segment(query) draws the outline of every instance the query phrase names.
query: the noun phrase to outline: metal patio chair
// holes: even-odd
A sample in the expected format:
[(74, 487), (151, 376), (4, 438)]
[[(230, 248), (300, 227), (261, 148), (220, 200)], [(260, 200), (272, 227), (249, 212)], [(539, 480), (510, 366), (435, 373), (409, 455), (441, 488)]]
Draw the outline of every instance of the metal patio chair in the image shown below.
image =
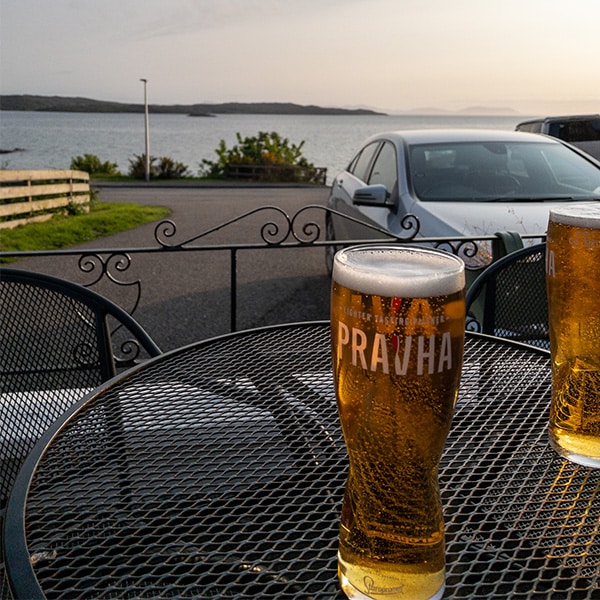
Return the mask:
[(467, 292), (467, 329), (506, 338), (544, 348), (549, 349), (548, 309), (545, 278), (545, 264), (546, 244), (542, 243), (520, 249), (510, 253), (488, 266), (474, 281)]
[[(92, 389), (116, 375), (120, 371), (161, 353), (160, 349), (138, 322), (121, 308), (104, 297), (82, 286), (48, 275), (0, 267), (0, 515), (3, 529), (4, 510), (16, 475), (26, 456), (41, 436), (60, 415)], [(0, 576), (0, 596), (7, 597), (3, 564)]]

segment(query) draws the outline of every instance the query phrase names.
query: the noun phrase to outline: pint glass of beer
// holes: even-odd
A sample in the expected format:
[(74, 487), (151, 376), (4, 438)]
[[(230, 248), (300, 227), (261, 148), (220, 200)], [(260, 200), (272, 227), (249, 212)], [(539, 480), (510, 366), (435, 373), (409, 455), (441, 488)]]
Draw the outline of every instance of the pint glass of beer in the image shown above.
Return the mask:
[(349, 458), (349, 469), (342, 509), (338, 558), (338, 570), (341, 587), (349, 598), (422, 599), (442, 598), (445, 579), (444, 525), (437, 477), (438, 465), (449, 429), (457, 396), (462, 360), (465, 324), (465, 287), (464, 264), (458, 257), (434, 250), (390, 245), (372, 245), (346, 248), (335, 255), (332, 279), (331, 315), (333, 368), (339, 415)]
[(588, 203), (550, 210), (547, 238), (546, 275), (549, 310), (549, 327), (552, 362), (552, 396), (550, 412), (549, 435), (551, 443), (560, 455), (577, 463), (600, 468), (600, 203)]

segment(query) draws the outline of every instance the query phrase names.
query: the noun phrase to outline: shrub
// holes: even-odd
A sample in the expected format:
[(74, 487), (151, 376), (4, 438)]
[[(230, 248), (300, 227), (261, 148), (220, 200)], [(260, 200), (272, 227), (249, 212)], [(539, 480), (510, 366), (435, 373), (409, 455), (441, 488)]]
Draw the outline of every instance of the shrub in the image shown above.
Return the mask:
[[(128, 172), (129, 176), (139, 179), (145, 179), (146, 169), (146, 154), (134, 155), (134, 158), (129, 160), (130, 167)], [(153, 178), (157, 177), (158, 173), (158, 168), (154, 165), (156, 158), (154, 157), (150, 156), (150, 177)]]
[(232, 164), (241, 165), (286, 166), (292, 167), (297, 166), (311, 169), (315, 167), (302, 156), (303, 141), (298, 144), (291, 144), (287, 138), (282, 137), (276, 132), (259, 132), (256, 136), (243, 138), (239, 132), (236, 135), (238, 143), (230, 149), (227, 148), (225, 141), (221, 140), (219, 146), (215, 151), (218, 157), (217, 161), (211, 161), (204, 159), (200, 165), (200, 176), (221, 177), (226, 176), (228, 166)]
[(188, 176), (190, 175), (188, 166), (180, 162), (174, 160), (169, 157), (161, 157), (157, 169), (157, 177), (161, 179), (176, 179)]
[(71, 159), (70, 169), (88, 172), (90, 175), (95, 174), (119, 175), (118, 166), (116, 163), (112, 163), (109, 161), (103, 162), (95, 155), (86, 153), (82, 156), (76, 156)]
[[(189, 176), (189, 171), (188, 166), (169, 157), (162, 157), (159, 159), (150, 155), (150, 177), (161, 179), (175, 179)], [(130, 166), (128, 175), (138, 179), (144, 179), (146, 166), (145, 161), (146, 154), (134, 155), (134, 159), (129, 159)], [(158, 160), (158, 164), (154, 163)]]

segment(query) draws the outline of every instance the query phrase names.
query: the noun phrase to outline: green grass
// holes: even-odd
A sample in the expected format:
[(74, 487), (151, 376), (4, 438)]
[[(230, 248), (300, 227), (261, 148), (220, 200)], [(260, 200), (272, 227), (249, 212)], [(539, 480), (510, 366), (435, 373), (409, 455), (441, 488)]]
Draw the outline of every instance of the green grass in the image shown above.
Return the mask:
[(146, 206), (124, 203), (109, 203), (95, 202), (88, 213), (73, 215), (55, 215), (50, 221), (29, 224), (12, 229), (0, 229), (0, 251), (30, 251), (63, 249), (137, 227), (141, 225), (162, 219), (170, 214), (170, 209), (158, 206)]

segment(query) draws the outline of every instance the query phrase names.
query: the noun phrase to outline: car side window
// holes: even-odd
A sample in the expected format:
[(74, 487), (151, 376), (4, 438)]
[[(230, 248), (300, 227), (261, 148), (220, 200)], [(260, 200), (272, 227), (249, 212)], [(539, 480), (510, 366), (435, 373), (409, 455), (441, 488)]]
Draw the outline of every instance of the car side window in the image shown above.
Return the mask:
[(391, 143), (385, 142), (382, 146), (380, 151), (373, 165), (368, 181), (369, 184), (383, 184), (390, 193), (394, 192), (396, 188), (398, 175), (396, 150)]
[(568, 142), (595, 141), (600, 141), (600, 119), (582, 119), (563, 122), (552, 123), (549, 128), (549, 134), (553, 136)]
[(379, 145), (379, 142), (375, 142), (366, 146), (352, 162), (348, 170), (360, 180), (366, 182), (368, 169), (371, 163), (373, 156)]

